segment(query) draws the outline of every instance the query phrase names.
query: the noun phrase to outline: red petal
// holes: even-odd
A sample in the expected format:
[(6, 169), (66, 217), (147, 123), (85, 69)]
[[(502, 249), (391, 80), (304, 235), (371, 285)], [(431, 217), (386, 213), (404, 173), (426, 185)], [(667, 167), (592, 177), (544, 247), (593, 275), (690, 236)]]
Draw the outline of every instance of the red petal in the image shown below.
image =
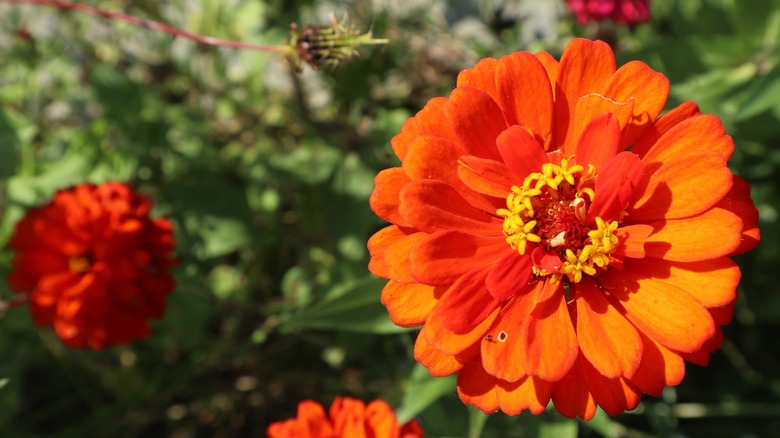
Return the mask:
[(400, 133), (391, 140), (392, 147), (399, 159), (404, 160), (408, 146), (416, 137), (430, 135), (452, 140), (456, 138), (450, 127), (444, 120), (443, 106), (447, 99), (442, 97), (435, 97), (428, 101), (425, 107), (414, 116), (405, 122)]
[(577, 103), (580, 98), (589, 94), (600, 92), (606, 83), (616, 70), (615, 59), (612, 51), (608, 45), (601, 41), (591, 41), (579, 38), (573, 40), (565, 50), (558, 66), (554, 92), (555, 100), (555, 124), (552, 144), (560, 147), (564, 150), (570, 148), (573, 154), (575, 141), (574, 134), (574, 116)]
[(663, 163), (652, 174), (648, 167), (633, 196), (634, 200), (627, 211), (632, 221), (645, 222), (654, 220), (682, 218), (696, 215), (714, 206), (730, 190), (732, 183), (732, 175), (719, 151), (693, 151), (671, 159)]
[(382, 261), (388, 266), (389, 279), (395, 280), (407, 283), (413, 283), (417, 281), (411, 272), (410, 257), (412, 248), (418, 243), (426, 239), (427, 235), (424, 233), (414, 233), (397, 241), (389, 247), (383, 255)]
[(522, 256), (512, 249), (498, 261), (494, 267), (490, 270), (485, 283), (488, 290), (493, 297), (500, 301), (505, 301), (525, 289), (532, 275), (532, 266), (531, 257), (527, 255)]
[(528, 374), (553, 382), (562, 379), (570, 369), (577, 357), (578, 351), (577, 340), (566, 303), (564, 291), (561, 282), (553, 284), (549, 279), (539, 294), (533, 311), (521, 327), (519, 335), (521, 339), (520, 349), (523, 366)]
[(667, 131), (652, 147), (642, 159), (646, 166), (655, 162), (663, 162), (688, 152), (699, 150), (709, 150), (719, 152), (727, 162), (733, 152), (734, 146), (731, 137), (726, 135), (724, 127), (718, 118), (712, 115), (698, 115), (682, 121)]
[(528, 376), (516, 382), (511, 383), (500, 380), (497, 380), (496, 393), (501, 410), (508, 415), (517, 415), (527, 409), (535, 415), (539, 415), (545, 410), (550, 398), (553, 384), (545, 381), (536, 377)]
[(419, 230), (430, 233), (441, 230), (457, 230), (473, 234), (488, 235), (500, 235), (502, 230), (502, 223), (498, 218), (490, 216), (468, 204), (457, 192), (453, 187), (443, 182), (432, 180), (413, 180), (404, 187), (400, 194), (400, 201), (399, 212), (406, 221)]
[(521, 185), (526, 177), (530, 174), (536, 172), (541, 172), (542, 165), (550, 162), (542, 146), (522, 126), (512, 126), (502, 133), (496, 140), (499, 153), (507, 167), (511, 170), (515, 177), (515, 185)]
[(623, 129), (622, 150), (634, 143), (637, 139), (641, 138), (656, 119), (666, 104), (669, 92), (669, 82), (664, 75), (653, 70), (644, 63), (637, 61), (630, 61), (618, 69), (610, 79), (601, 94), (610, 99), (620, 102), (632, 100), (634, 104), (633, 115), (628, 125)]
[(569, 373), (560, 380), (553, 384), (552, 399), (554, 405), (560, 414), (570, 418), (578, 416), (585, 421), (590, 420), (595, 414), (597, 406), (589, 390), (581, 365), (582, 360), (576, 360)]
[(498, 94), (496, 90), (496, 72), (498, 60), (489, 57), (481, 59), (473, 68), (462, 70), (458, 75), (456, 85), (458, 87), (470, 86), (481, 90), (489, 95), (494, 101), (498, 102)]
[(499, 405), (497, 395), (495, 389), (498, 380), (485, 372), (480, 363), (478, 361), (470, 363), (459, 372), (457, 378), (457, 388), (458, 394), (464, 404), (476, 407), (486, 414), (494, 412), (499, 409)]
[(450, 125), (457, 138), (456, 142), (462, 146), (470, 155), (497, 160), (499, 156), (495, 146), (495, 141), (498, 136), (507, 126), (502, 111), (493, 99), (483, 91), (469, 86), (455, 88), (444, 108), (444, 113), (446, 120)]
[(577, 306), (577, 337), (582, 354), (602, 375), (608, 378), (627, 377), (633, 376), (640, 364), (642, 357), (642, 342), (634, 327), (607, 301), (602, 292), (592, 280), (586, 278), (576, 285), (575, 301)]
[(409, 223), (399, 214), (398, 209), (400, 204), (399, 193), (404, 186), (411, 180), (408, 177), (400, 167), (397, 167), (384, 170), (378, 173), (375, 179), (375, 187), (369, 200), (371, 209), (381, 218), (389, 222), (402, 226), (409, 226)]
[(618, 228), (614, 234), (619, 238), (619, 244), (612, 256), (620, 257), (639, 258), (645, 258), (645, 254), (644, 245), (647, 238), (654, 230), (650, 225), (630, 225)]
[(470, 156), (465, 156), (460, 158), (458, 169), (458, 174), (463, 183), (476, 192), (502, 199), (504, 199), (510, 194), (512, 185), (522, 184), (522, 181), (518, 181), (504, 163), (497, 161)]
[(638, 405), (642, 395), (622, 378), (613, 379), (609, 379), (601, 375), (591, 364), (586, 361), (581, 361), (583, 372), (589, 389), (595, 401), (604, 411), (613, 416), (622, 413), (627, 410), (632, 410)]
[(382, 291), (381, 297), (381, 301), (387, 308), (390, 315), (390, 319), (397, 325), (404, 327), (414, 327), (423, 325), (426, 321), (429, 314), (435, 306), (444, 289), (417, 283), (403, 283), (396, 281), (389, 281)]
[(592, 119), (585, 128), (577, 141), (575, 159), (576, 163), (581, 164), (587, 169), (589, 164), (594, 165), (596, 169), (603, 169), (607, 161), (617, 154), (620, 138), (620, 127), (617, 118), (614, 117), (612, 113), (604, 113)]
[(619, 213), (625, 210), (642, 175), (643, 168), (642, 163), (635, 154), (628, 152), (622, 152), (610, 158), (599, 172), (596, 180), (594, 201), (589, 209), (586, 222), (591, 223), (599, 216), (607, 223), (615, 219)]
[(551, 137), (553, 108), (553, 101), (551, 83), (544, 66), (537, 57), (527, 52), (517, 52), (500, 59), (496, 69), (497, 99), (510, 125), (520, 125), (530, 130), (542, 144)]
[(685, 373), (685, 366), (682, 357), (678, 354), (668, 349), (650, 337), (640, 331), (638, 332), (642, 339), (644, 348), (641, 365), (631, 380), (631, 383), (643, 392), (653, 396), (660, 396), (665, 386), (675, 386), (681, 382)]
[(494, 299), (487, 290), (485, 286), (485, 279), (488, 271), (484, 269), (476, 269), (463, 275), (454, 283), (449, 288), (441, 297), (435, 309), (447, 329), (459, 334), (464, 334), (472, 331), (490, 315), (495, 309), (500, 307), (500, 302)]
[(546, 250), (543, 246), (539, 246), (531, 251), (531, 258), (534, 266), (540, 273), (553, 273), (558, 272), (562, 264), (562, 261), (560, 257), (556, 252)]
[(477, 267), (490, 265), (512, 250), (502, 237), (482, 237), (456, 231), (441, 231), (429, 235), (426, 239), (418, 243), (411, 252), (411, 272), (414, 278), (423, 283), (433, 285), (450, 285), (467, 272)]
[(743, 179), (734, 175), (732, 188), (716, 206), (732, 212), (739, 216), (743, 222), (743, 227), (740, 245), (729, 255), (733, 256), (741, 254), (755, 247), (760, 242), (760, 231), (757, 225), (759, 215), (750, 196), (750, 185)]
[(475, 192), (466, 186), (458, 176), (458, 159), (464, 154), (464, 150), (453, 142), (438, 137), (422, 136), (411, 143), (402, 167), (405, 173), (412, 179), (425, 179), (438, 180), (446, 183), (451, 186), (474, 207), (493, 214), (498, 207), (502, 206), (503, 202), (495, 202)]
[(690, 352), (699, 349), (713, 335), (715, 328), (712, 318), (705, 308), (687, 292), (674, 286), (661, 283), (654, 279), (646, 277), (644, 273), (637, 273), (612, 269), (599, 276), (603, 289), (607, 292), (611, 303), (617, 307), (626, 318), (649, 336), (671, 349), (684, 352)]
[(697, 216), (685, 219), (676, 219), (651, 223), (656, 232), (646, 239), (645, 249), (648, 257), (660, 258), (675, 261), (690, 262), (713, 259), (732, 253), (740, 245), (742, 222), (739, 217), (724, 209), (714, 208)]
[(465, 351), (479, 342), (486, 334), (499, 314), (500, 308), (496, 307), (490, 315), (469, 333), (461, 334), (454, 333), (445, 327), (441, 318), (436, 311), (431, 312), (427, 321), (420, 333), (425, 336), (426, 340), (430, 345), (448, 355), (456, 355)]
[(416, 360), (426, 367), (432, 376), (441, 377), (453, 374), (463, 368), (466, 361), (479, 353), (476, 343), (473, 348), (469, 349), (458, 355), (448, 355), (433, 347), (426, 341), (425, 336), (418, 334), (414, 348), (414, 356)]
[(699, 114), (699, 109), (695, 102), (691, 101), (687, 101), (676, 107), (663, 115), (645, 130), (645, 132), (636, 140), (636, 144), (631, 148), (631, 152), (635, 153), (642, 158), (652, 146), (656, 143), (658, 139), (670, 129), (684, 120)]
[[(628, 125), (632, 117), (634, 109), (634, 101), (631, 99), (625, 102), (618, 102), (605, 97), (599, 94), (591, 94), (581, 97), (578, 101), (575, 110), (575, 116), (574, 120), (575, 126), (571, 134), (573, 135), (572, 142), (567, 145), (563, 152), (566, 157), (576, 152), (575, 142), (583, 133), (587, 125), (597, 118), (602, 116), (606, 113), (610, 114), (617, 120), (619, 131)], [(618, 135), (618, 145), (620, 142), (620, 135)]]
[(519, 328), (529, 317), (535, 303), (535, 298), (543, 286), (543, 282), (537, 282), (536, 286), (531, 286), (524, 295), (515, 297), (502, 310), (489, 332), (489, 337), (485, 337), (481, 343), (482, 363), (486, 372), (502, 380), (509, 382), (515, 382), (525, 377), (526, 373), (520, 355), (522, 344), (519, 334)]

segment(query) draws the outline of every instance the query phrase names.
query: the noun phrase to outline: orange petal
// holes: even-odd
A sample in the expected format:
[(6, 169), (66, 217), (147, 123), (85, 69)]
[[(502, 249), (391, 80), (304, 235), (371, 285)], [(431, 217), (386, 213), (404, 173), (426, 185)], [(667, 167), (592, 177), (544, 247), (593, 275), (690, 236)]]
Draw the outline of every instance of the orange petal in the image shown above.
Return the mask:
[(633, 376), (640, 364), (642, 357), (642, 342), (634, 327), (607, 301), (602, 292), (591, 279), (584, 279), (580, 283), (573, 285), (576, 289), (575, 298), (577, 309), (576, 327), (577, 333), (577, 339), (582, 353), (589, 362), (604, 376), (608, 378), (627, 377)]
[(739, 216), (743, 222), (743, 227), (740, 245), (729, 255), (733, 256), (741, 254), (755, 247), (760, 242), (760, 231), (757, 225), (759, 215), (750, 196), (750, 185), (743, 179), (734, 175), (732, 188), (716, 206), (732, 212)]
[(644, 222), (653, 220), (682, 218), (696, 215), (714, 206), (730, 190), (732, 183), (732, 175), (720, 153), (713, 151), (693, 151), (665, 161), (651, 176), (646, 173), (634, 193), (634, 200), (626, 212), (632, 221)]
[(476, 88), (488, 94), (494, 101), (498, 102), (498, 94), (496, 90), (496, 71), (498, 61), (494, 58), (482, 58), (473, 68), (462, 70), (458, 75), (456, 85), (459, 87), (468, 86)]
[(413, 117), (407, 120), (402, 127), (401, 132), (391, 140), (392, 147), (399, 159), (404, 160), (408, 146), (416, 137), (427, 135), (440, 137), (451, 140), (456, 138), (448, 124), (444, 121), (443, 106), (447, 99), (442, 97), (435, 97), (428, 101), (424, 108)]
[(413, 180), (405, 186), (399, 195), (400, 199), (399, 213), (409, 224), (422, 231), (430, 233), (441, 230), (457, 230), (479, 235), (500, 235), (502, 231), (502, 223), (499, 219), (474, 208), (463, 199), (452, 186), (442, 182), (433, 180)]
[(525, 377), (526, 373), (520, 355), (522, 344), (518, 329), (529, 316), (533, 308), (535, 296), (540, 292), (543, 282), (537, 282), (537, 284), (528, 290), (524, 295), (515, 297), (504, 307), (490, 330), (489, 335), (482, 340), (481, 347), (482, 363), (486, 372), (502, 380), (509, 382), (515, 382)]
[(476, 266), (490, 265), (511, 250), (503, 237), (482, 237), (456, 231), (441, 231), (429, 235), (415, 246), (410, 254), (412, 275), (418, 281), (426, 284), (437, 285), (449, 285)]
[(428, 315), (435, 306), (438, 299), (444, 291), (444, 288), (438, 288), (418, 283), (405, 283), (390, 280), (382, 290), (381, 301), (387, 308), (390, 315), (390, 319), (397, 325), (404, 327), (414, 327), (423, 325), (427, 319)]
[(476, 193), (465, 185), (458, 176), (458, 158), (463, 155), (463, 148), (450, 141), (439, 137), (423, 136), (417, 138), (410, 145), (402, 167), (405, 173), (412, 179), (429, 179), (442, 181), (450, 185), (473, 206), (486, 212), (494, 213), (496, 209), (503, 206), (504, 202), (498, 202)]
[(399, 436), (400, 429), (394, 413), (391, 407), (383, 400), (378, 399), (369, 403), (365, 411), (365, 428), (373, 433), (373, 436), (377, 438), (393, 438)]
[(576, 359), (578, 352), (577, 339), (568, 310), (561, 282), (553, 284), (549, 279), (540, 291), (533, 311), (520, 328), (519, 334), (521, 342), (520, 349), (522, 362), (527, 374), (540, 377), (544, 380), (553, 382), (561, 379), (569, 370)]
[(584, 420), (590, 420), (595, 414), (597, 406), (589, 390), (581, 365), (582, 360), (577, 359), (568, 374), (558, 381), (553, 383), (553, 388), (551, 397), (555, 407), (560, 414), (570, 418), (579, 417)]
[(697, 115), (682, 121), (671, 128), (652, 146), (642, 159), (646, 166), (655, 162), (662, 162), (691, 151), (702, 150), (709, 150), (719, 152), (727, 162), (733, 152), (734, 146), (731, 137), (726, 135), (724, 127), (718, 118), (712, 115)]
[(509, 170), (511, 170), (515, 178), (515, 185), (520, 185), (528, 175), (534, 172), (540, 172), (542, 167), (546, 163), (550, 162), (543, 148), (533, 136), (524, 128), (520, 126), (513, 126), (502, 132), (496, 141), (500, 155)]
[(457, 281), (453, 283), (441, 297), (435, 309), (447, 329), (455, 333), (462, 334), (470, 332), (489, 316), (493, 310), (500, 307), (500, 302), (491, 296), (485, 286), (485, 279), (488, 271), (484, 269), (474, 269), (460, 277)]
[(531, 130), (538, 141), (544, 144), (545, 140), (549, 139), (552, 127), (553, 101), (551, 83), (544, 66), (537, 57), (528, 52), (517, 52), (499, 59), (496, 69), (497, 99), (507, 119), (509, 125), (520, 125)]
[(681, 353), (682, 359), (700, 366), (707, 366), (710, 358), (710, 354), (718, 349), (722, 345), (723, 337), (723, 331), (718, 327), (715, 332), (712, 338), (707, 341), (699, 350), (689, 353)]
[(690, 352), (698, 349), (713, 335), (715, 327), (712, 317), (698, 301), (685, 291), (672, 285), (662, 283), (639, 272), (620, 271), (613, 269), (606, 272), (599, 277), (603, 288), (607, 293), (611, 303), (617, 307), (626, 318), (649, 336), (671, 349), (683, 352)]
[(577, 38), (572, 41), (565, 50), (558, 66), (554, 92), (555, 100), (555, 124), (552, 144), (559, 146), (565, 151), (570, 150), (569, 156), (574, 152), (574, 118), (576, 106), (579, 99), (586, 95), (600, 92), (606, 83), (616, 70), (615, 59), (612, 51), (608, 45), (601, 41), (593, 41)]
[(553, 384), (532, 376), (527, 376), (521, 380), (513, 383), (506, 382), (499, 379), (495, 388), (499, 405), (502, 411), (508, 415), (517, 415), (527, 409), (535, 415), (539, 415), (545, 410), (550, 398)]
[(651, 223), (656, 232), (646, 239), (645, 249), (647, 256), (675, 261), (690, 262), (713, 259), (729, 254), (737, 248), (740, 242), (742, 223), (739, 217), (726, 210), (718, 208), (714, 208), (706, 212), (694, 217), (683, 219), (675, 219)]
[(648, 236), (654, 231), (652, 226), (646, 225), (630, 225), (618, 228), (614, 234), (619, 238), (619, 245), (612, 255), (620, 257), (639, 258), (645, 258), (644, 244)]
[(607, 161), (617, 154), (620, 138), (620, 126), (617, 118), (611, 113), (602, 113), (591, 120), (584, 128), (577, 141), (575, 159), (576, 163), (581, 164), (587, 169), (589, 165), (594, 165), (597, 170), (603, 169)]
[(393, 245), (398, 241), (408, 236), (410, 234), (395, 225), (390, 225), (375, 233), (368, 241), (367, 245), (371, 258), (369, 265), (369, 270), (375, 275), (385, 278), (390, 278), (389, 265), (383, 261), (384, 255), (388, 248)]
[(625, 149), (643, 135), (646, 130), (652, 125), (666, 104), (669, 92), (669, 82), (664, 75), (655, 71), (642, 62), (636, 61), (630, 61), (618, 69), (605, 86), (601, 94), (610, 99), (619, 102), (625, 102), (629, 100), (634, 100), (633, 114), (627, 126), (621, 125), (623, 129), (623, 138), (621, 142), (621, 150)]
[(594, 399), (595, 403), (599, 406), (607, 413), (612, 416), (617, 415), (625, 411), (634, 409), (638, 405), (642, 395), (623, 378), (610, 379), (603, 376), (587, 361), (581, 361), (584, 376), (587, 382), (588, 388)]
[(635, 154), (628, 152), (622, 152), (609, 159), (600, 171), (595, 183), (595, 196), (587, 215), (586, 223), (593, 223), (597, 216), (606, 222), (610, 222), (628, 206), (637, 185), (641, 180), (643, 169), (642, 163)]
[(445, 120), (450, 124), (457, 138), (457, 142), (471, 155), (495, 160), (499, 159), (498, 153), (495, 147), (495, 141), (498, 136), (507, 126), (502, 112), (497, 103), (486, 93), (474, 87), (464, 86), (454, 89), (448, 101), (444, 107)]
[(485, 282), (486, 287), (492, 296), (500, 301), (505, 301), (519, 293), (527, 286), (532, 274), (532, 261), (530, 256), (526, 255), (521, 255), (514, 251), (510, 250), (504, 256), (499, 259), (489, 272)]
[(736, 297), (736, 288), (739, 282), (741, 274), (738, 266), (727, 257), (720, 257), (715, 259), (697, 262), (685, 263), (652, 258), (637, 260), (626, 260), (624, 269), (634, 272), (640, 272), (645, 276), (652, 278), (660, 283), (672, 285), (686, 291), (695, 298), (705, 307), (721, 307), (733, 302)]
[(431, 312), (428, 319), (422, 329), (420, 334), (426, 337), (426, 341), (432, 346), (446, 354), (453, 355), (459, 354), (480, 341), (486, 334), (499, 314), (500, 308), (496, 307), (483, 321), (470, 332), (462, 334), (456, 334), (445, 327), (441, 318), (436, 311)]
[[(574, 128), (571, 134), (573, 136), (570, 141), (563, 150), (564, 155), (568, 156), (575, 153), (576, 149), (576, 142), (584, 132), (586, 127), (594, 120), (606, 113), (610, 114), (616, 119), (619, 130), (621, 130), (628, 125), (632, 117), (634, 109), (634, 100), (629, 100), (624, 102), (620, 102), (609, 99), (599, 94), (591, 94), (581, 97), (578, 101), (575, 110), (574, 121)], [(620, 144), (620, 132), (618, 132), (618, 136), (617, 143)]]
[(426, 233), (415, 233), (398, 240), (387, 249), (383, 256), (383, 261), (388, 267), (389, 278), (395, 280), (408, 283), (412, 283), (417, 281), (411, 272), (410, 263), (410, 254), (411, 250), (417, 243), (421, 242), (427, 238)]
[[(448, 355), (433, 347), (427, 342), (424, 336), (418, 334), (414, 348), (414, 356), (416, 360), (426, 367), (432, 376), (437, 377), (442, 377), (450, 375), (458, 371), (463, 368), (465, 362), (458, 359), (461, 356)], [(469, 359), (478, 353), (477, 348), (472, 348), (473, 354), (465, 359)], [(470, 350), (467, 350), (460, 355), (465, 355)]]
[(402, 226), (409, 226), (409, 223), (397, 212), (400, 204), (399, 195), (400, 190), (410, 181), (404, 172), (400, 167), (396, 167), (383, 170), (378, 173), (375, 179), (375, 187), (369, 200), (371, 209), (381, 218), (389, 222)]
[(463, 183), (476, 192), (502, 199), (505, 199), (511, 192), (511, 186), (522, 182), (515, 179), (511, 171), (502, 162), (470, 156), (463, 156), (459, 161), (458, 174)]
[(675, 386), (681, 382), (685, 373), (685, 366), (682, 357), (678, 354), (668, 349), (650, 337), (640, 331), (638, 332), (642, 339), (644, 348), (641, 365), (631, 380), (632, 384), (643, 392), (653, 396), (660, 396), (665, 386)]
[(535, 55), (539, 60), (543, 66), (547, 74), (550, 84), (553, 85), (552, 90), (554, 98), (555, 89), (554, 85), (558, 74), (558, 68), (559, 64), (557, 60), (553, 56), (546, 52), (536, 52)]
[(635, 153), (642, 158), (655, 143), (658, 139), (670, 129), (684, 120), (699, 114), (699, 109), (695, 102), (691, 101), (687, 101), (671, 110), (652, 123), (636, 141), (635, 145), (631, 148), (631, 152)]
[(458, 394), (464, 404), (476, 407), (486, 414), (494, 412), (499, 409), (499, 405), (497, 395), (495, 390), (497, 382), (496, 378), (486, 373), (479, 362), (470, 363), (459, 372), (457, 376), (457, 388)]

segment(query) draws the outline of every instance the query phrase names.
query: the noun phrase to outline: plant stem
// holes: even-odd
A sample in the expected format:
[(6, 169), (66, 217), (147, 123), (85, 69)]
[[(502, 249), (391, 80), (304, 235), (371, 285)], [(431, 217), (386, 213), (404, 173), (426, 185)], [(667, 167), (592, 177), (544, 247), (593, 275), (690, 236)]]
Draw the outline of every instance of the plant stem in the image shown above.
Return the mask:
[(169, 33), (169, 34), (191, 40), (201, 44), (224, 47), (290, 54), (291, 50), (290, 46), (277, 46), (254, 44), (237, 41), (226, 40), (194, 34), (159, 22), (139, 18), (116, 12), (108, 11), (89, 5), (77, 3), (55, 0), (0, 0), (0, 3), (25, 4), (47, 6), (53, 7), (65, 10), (74, 10), (100, 16), (109, 19), (123, 21), (135, 25)]

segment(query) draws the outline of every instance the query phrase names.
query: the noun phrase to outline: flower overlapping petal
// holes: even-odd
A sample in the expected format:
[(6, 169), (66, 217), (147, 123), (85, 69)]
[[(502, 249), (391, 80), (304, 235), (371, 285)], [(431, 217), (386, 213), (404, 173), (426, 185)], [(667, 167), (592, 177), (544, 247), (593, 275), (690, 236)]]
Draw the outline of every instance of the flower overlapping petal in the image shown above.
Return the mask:
[(403, 166), (379, 172), (370, 205), (377, 215), (391, 223), (369, 239), (370, 271), (389, 280), (381, 296), (393, 322), (406, 327), (423, 326), (415, 345), (415, 357), (435, 376), (457, 373), (460, 399), (487, 412), (542, 412), (551, 400), (562, 415), (591, 419), (598, 405), (611, 415), (635, 408), (643, 393), (654, 395), (683, 380), (685, 361), (704, 365), (722, 340), (721, 328), (730, 318), (740, 271), (730, 257), (751, 249), (760, 239), (748, 185), (726, 167), (734, 146), (717, 117), (701, 114), (694, 102), (686, 102), (661, 115), (669, 93), (668, 79), (641, 62), (629, 62), (618, 69), (611, 49), (604, 42), (574, 39), (558, 61), (546, 53), (519, 52), (499, 59), (488, 58), (460, 74), (450, 98), (435, 98), (405, 123), (391, 145)]

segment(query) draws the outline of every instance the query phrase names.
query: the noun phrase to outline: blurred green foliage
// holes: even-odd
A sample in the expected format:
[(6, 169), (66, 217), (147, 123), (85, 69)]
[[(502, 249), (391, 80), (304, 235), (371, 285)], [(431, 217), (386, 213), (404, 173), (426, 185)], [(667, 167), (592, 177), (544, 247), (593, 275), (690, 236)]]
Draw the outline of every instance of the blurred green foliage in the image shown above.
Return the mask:
[[(179, 246), (178, 290), (168, 299), (169, 309), (148, 340), (96, 353), (66, 349), (49, 330), (35, 330), (24, 308), (0, 315), (0, 437), (168, 436), (181, 437), (262, 436), (267, 423), (293, 416), (298, 402), (311, 397), (328, 406), (335, 395), (387, 399), (403, 420), (419, 417), (429, 436), (523, 437), (528, 436), (780, 436), (780, 347), (775, 338), (780, 322), (780, 295), (773, 289), (780, 248), (777, 223), (780, 147), (780, 0), (653, 0), (653, 22), (630, 29), (609, 24), (576, 26), (560, 1), (496, 0), (479, 3), (437, 0), (388, 2), (305, 0), (172, 0), (167, 2), (106, 0), (95, 5), (174, 25), (198, 34), (257, 43), (283, 44), (291, 22), (328, 24), (328, 12), (349, 12), (351, 21), (391, 41), (330, 73), (309, 70), (297, 76), (284, 60), (267, 53), (206, 47), (147, 29), (53, 8), (0, 4), (0, 243), (6, 244), (15, 223), (27, 208), (46, 201), (56, 190), (85, 181), (125, 180), (156, 200), (155, 212), (174, 220)], [(681, 386), (667, 389), (661, 398), (646, 397), (637, 410), (611, 419), (602, 413), (589, 423), (570, 422), (551, 412), (538, 417), (493, 415), (485, 421), (458, 401), (453, 378), (434, 379), (412, 359), (415, 333), (392, 325), (378, 299), (383, 282), (368, 274), (366, 239), (383, 225), (370, 211), (368, 201), (376, 171), (398, 163), (389, 146), (391, 136), (431, 97), (450, 93), (457, 73), (485, 56), (500, 56), (518, 50), (547, 50), (557, 56), (574, 36), (607, 38), (614, 45), (620, 63), (639, 58), (672, 80), (671, 106), (694, 99), (704, 112), (718, 114), (737, 143), (731, 168), (750, 182), (761, 217), (763, 241), (758, 249), (740, 258), (743, 277), (733, 323), (726, 329), (726, 341), (707, 368), (692, 366)], [(11, 253), (0, 251), (0, 274), (7, 275)], [(0, 283), (0, 298), (13, 296), (4, 283)]]

